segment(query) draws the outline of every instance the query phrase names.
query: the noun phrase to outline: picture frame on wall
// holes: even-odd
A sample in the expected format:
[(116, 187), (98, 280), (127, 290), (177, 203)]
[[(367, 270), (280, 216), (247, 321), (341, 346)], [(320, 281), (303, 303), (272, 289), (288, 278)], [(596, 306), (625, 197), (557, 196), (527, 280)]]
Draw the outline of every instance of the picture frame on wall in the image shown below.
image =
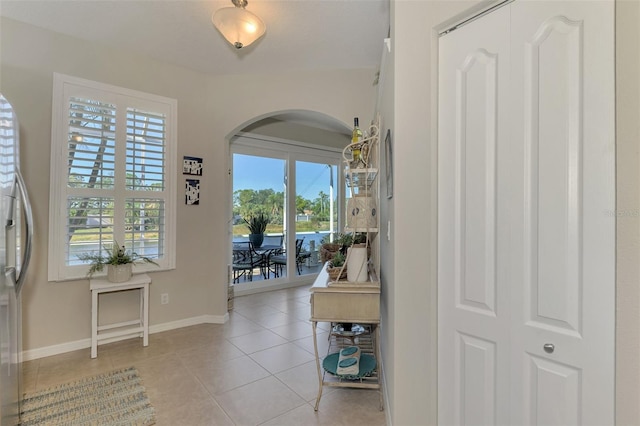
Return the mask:
[(386, 184), (387, 198), (390, 199), (393, 197), (393, 157), (392, 148), (391, 131), (392, 130), (388, 129), (386, 134), (385, 141), (385, 160), (386, 180)]
[(190, 205), (199, 205), (200, 187), (200, 179), (186, 179), (185, 192), (185, 204)]
[(183, 159), (183, 174), (192, 175), (202, 176), (203, 166), (203, 159), (198, 157), (184, 156)]

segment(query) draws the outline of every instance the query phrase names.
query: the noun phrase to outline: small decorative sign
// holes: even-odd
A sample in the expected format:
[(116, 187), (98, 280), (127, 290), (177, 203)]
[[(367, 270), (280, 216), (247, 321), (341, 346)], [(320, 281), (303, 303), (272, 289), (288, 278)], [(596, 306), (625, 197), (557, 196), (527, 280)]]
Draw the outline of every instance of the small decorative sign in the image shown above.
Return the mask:
[(203, 162), (202, 158), (187, 156), (183, 156), (183, 174), (202, 176), (202, 168)]
[(200, 185), (200, 179), (186, 179), (185, 196), (185, 204), (190, 205), (199, 205)]

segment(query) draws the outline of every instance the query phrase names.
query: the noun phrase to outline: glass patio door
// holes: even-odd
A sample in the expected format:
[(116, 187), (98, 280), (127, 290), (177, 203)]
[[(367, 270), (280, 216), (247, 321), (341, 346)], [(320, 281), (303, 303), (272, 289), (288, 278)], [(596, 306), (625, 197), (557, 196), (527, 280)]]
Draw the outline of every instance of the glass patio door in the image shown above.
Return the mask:
[[(249, 228), (244, 220), (259, 214), (268, 215), (269, 223), (265, 232), (265, 246), (281, 244), (283, 252), (279, 253), (269, 248), (258, 247), (256, 256), (262, 255), (265, 264), (263, 268), (243, 269), (242, 262), (232, 261), (232, 279), (235, 284), (241, 284), (241, 289), (303, 281), (308, 282), (320, 271), (319, 250), (322, 239), (339, 230), (342, 217), (339, 206), (344, 198), (344, 179), (340, 173), (341, 151), (331, 148), (319, 149), (245, 137), (232, 141), (232, 187), (233, 195), (232, 240), (238, 248), (233, 250), (234, 259), (240, 258), (241, 241), (249, 241)], [(254, 256), (249, 263), (256, 264)]]
[[(285, 241), (286, 227), (285, 223), (286, 211), (286, 184), (285, 179), (286, 159), (234, 153), (233, 158), (233, 209), (232, 230), (234, 247), (233, 274), (232, 279), (237, 282), (242, 282), (275, 278), (279, 275), (274, 266), (269, 264), (270, 255), (276, 255), (279, 251), (276, 246), (282, 247)], [(261, 244), (253, 240), (255, 252), (249, 253), (240, 253), (241, 247), (244, 252), (246, 245), (238, 244), (250, 240), (250, 230), (246, 222), (263, 214), (268, 221)], [(259, 266), (249, 267), (254, 264)]]
[(300, 160), (295, 162), (295, 219), (292, 227), (295, 231), (297, 252), (295, 260), (295, 272), (299, 275), (316, 274), (320, 269), (319, 250), (322, 239), (337, 230), (338, 212), (338, 193), (337, 189), (338, 177), (338, 169), (337, 164), (322, 162)]

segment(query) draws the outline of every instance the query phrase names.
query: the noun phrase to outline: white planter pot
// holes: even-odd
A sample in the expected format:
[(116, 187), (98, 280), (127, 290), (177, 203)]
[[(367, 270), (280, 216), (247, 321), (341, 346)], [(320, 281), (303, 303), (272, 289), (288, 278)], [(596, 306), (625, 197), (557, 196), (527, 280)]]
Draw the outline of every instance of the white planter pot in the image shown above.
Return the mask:
[(347, 280), (351, 282), (364, 282), (368, 281), (368, 268), (367, 249), (366, 245), (355, 245), (348, 248), (347, 265)]
[(116, 283), (125, 282), (131, 278), (132, 274), (132, 265), (130, 262), (129, 264), (117, 265), (107, 265), (107, 277), (108, 281)]

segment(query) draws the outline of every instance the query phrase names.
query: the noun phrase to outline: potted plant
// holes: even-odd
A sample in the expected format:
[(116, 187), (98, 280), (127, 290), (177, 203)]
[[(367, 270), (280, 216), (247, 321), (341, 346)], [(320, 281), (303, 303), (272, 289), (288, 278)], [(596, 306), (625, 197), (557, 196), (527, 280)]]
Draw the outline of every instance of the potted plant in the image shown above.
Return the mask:
[(367, 240), (367, 234), (363, 232), (357, 232), (353, 237), (353, 243), (354, 245), (361, 244), (366, 244)]
[(264, 233), (267, 227), (270, 222), (270, 216), (261, 213), (256, 215), (252, 216), (248, 219), (244, 218), (243, 219), (250, 231), (249, 240), (253, 243), (254, 247), (258, 248), (261, 246), (264, 239)]
[(107, 277), (110, 282), (123, 282), (129, 280), (132, 274), (131, 265), (141, 263), (149, 263), (159, 266), (154, 260), (148, 257), (142, 256), (134, 252), (127, 250), (124, 245), (120, 247), (115, 240), (111, 248), (103, 247), (107, 254), (105, 257), (101, 252), (95, 253), (85, 253), (78, 256), (80, 260), (91, 263), (86, 277), (90, 278), (97, 272), (103, 271), (105, 265), (107, 265)]
[[(323, 263), (331, 260), (336, 252), (340, 251), (343, 255), (347, 253), (347, 249), (353, 245), (357, 245), (359, 244), (366, 245), (367, 239), (367, 234), (363, 232), (352, 233), (348, 233), (334, 232), (336, 233), (326, 235), (321, 239), (320, 254), (321, 260)], [(333, 236), (333, 240), (331, 243), (331, 236)]]
[(332, 259), (328, 262), (327, 267), (327, 271), (332, 282), (333, 281), (337, 281), (345, 277), (347, 271), (345, 267), (346, 256), (341, 252), (339, 251), (334, 254)]
[(336, 233), (324, 235), (322, 239), (321, 238), (320, 255), (322, 263), (332, 260), (333, 256), (339, 251), (342, 251), (344, 255), (344, 247), (345, 247), (351, 244), (352, 238), (350, 234), (344, 234), (340, 232), (334, 232)]

